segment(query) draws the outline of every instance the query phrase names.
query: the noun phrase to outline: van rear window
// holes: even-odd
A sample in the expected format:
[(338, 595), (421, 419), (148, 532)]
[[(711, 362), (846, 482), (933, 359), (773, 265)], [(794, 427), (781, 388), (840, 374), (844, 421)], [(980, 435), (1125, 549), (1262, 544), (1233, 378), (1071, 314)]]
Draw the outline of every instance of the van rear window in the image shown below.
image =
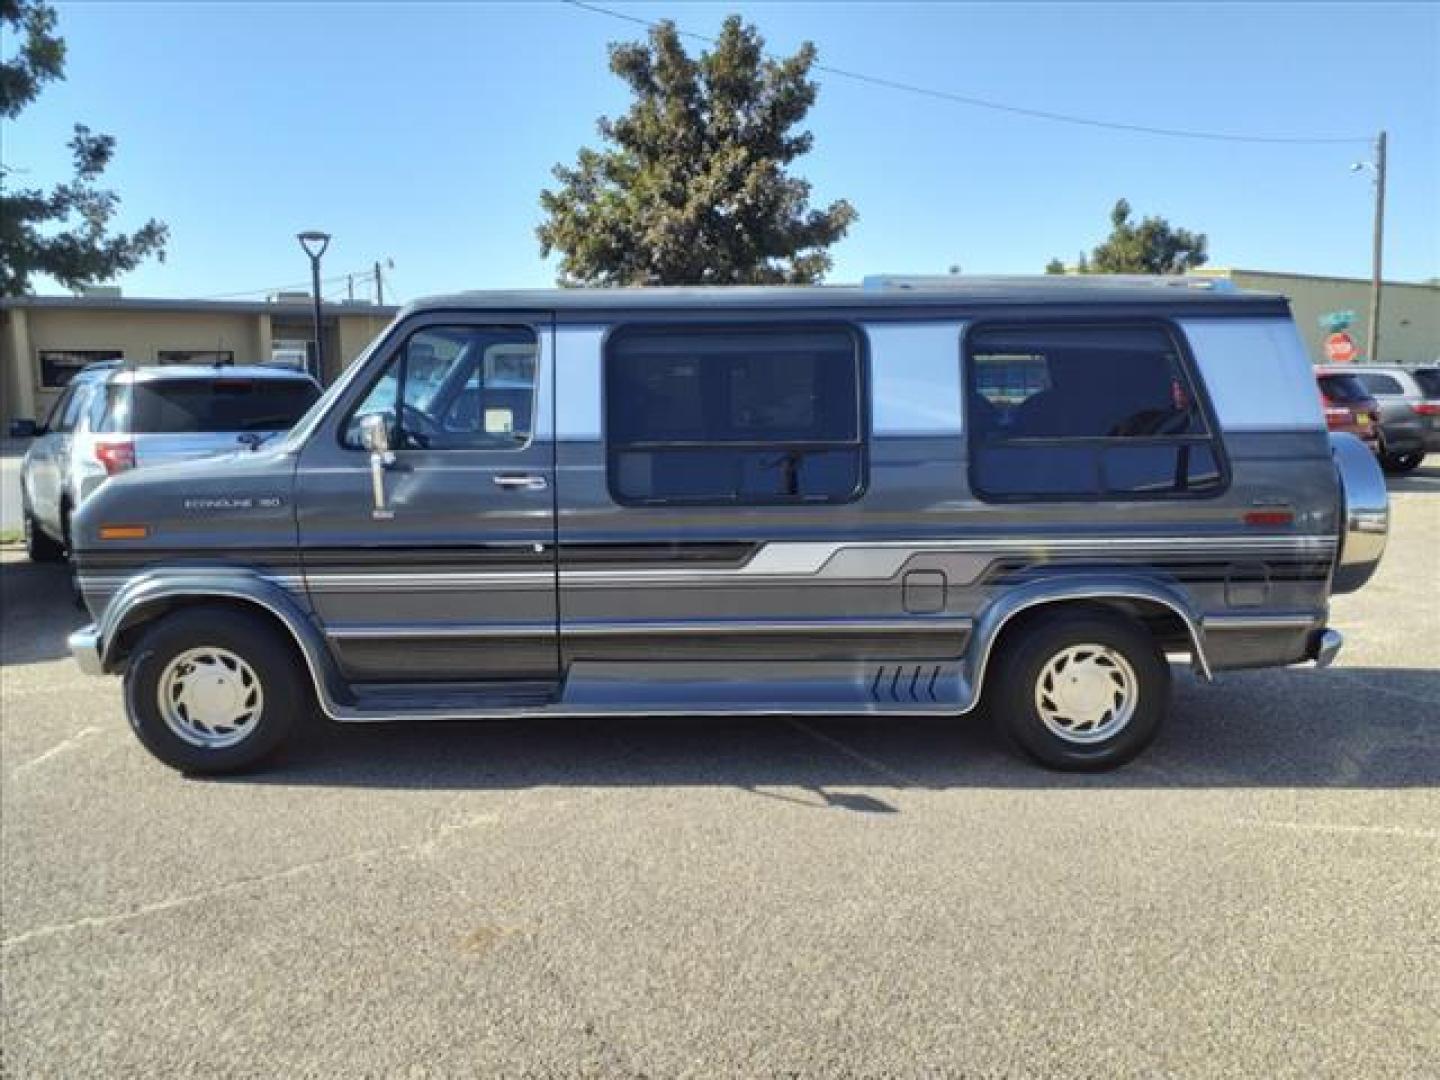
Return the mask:
[(1048, 499), (1121, 499), (1210, 494), (1224, 486), (1223, 468), (1199, 397), (1174, 333), (1164, 325), (1033, 325), (977, 326), (966, 340), (967, 404), (972, 486), (978, 495), (993, 500)]
[(310, 382), (296, 379), (248, 379), (239, 377), (216, 379), (154, 380), (125, 385), (112, 385), (101, 430), (161, 434), (281, 431), (290, 428), (319, 396), (318, 388)]

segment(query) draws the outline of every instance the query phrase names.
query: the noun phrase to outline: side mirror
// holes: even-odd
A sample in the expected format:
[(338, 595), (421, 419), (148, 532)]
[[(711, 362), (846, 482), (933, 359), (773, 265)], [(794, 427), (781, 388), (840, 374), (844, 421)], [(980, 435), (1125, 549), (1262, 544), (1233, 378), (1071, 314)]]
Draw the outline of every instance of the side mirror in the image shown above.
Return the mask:
[(359, 419), (359, 432), (361, 445), (372, 454), (386, 455), (391, 451), (389, 426), (383, 413), (369, 413)]
[(14, 419), (9, 426), (9, 437), (14, 438), (31, 438), (44, 434), (43, 425), (38, 424), (32, 419)]

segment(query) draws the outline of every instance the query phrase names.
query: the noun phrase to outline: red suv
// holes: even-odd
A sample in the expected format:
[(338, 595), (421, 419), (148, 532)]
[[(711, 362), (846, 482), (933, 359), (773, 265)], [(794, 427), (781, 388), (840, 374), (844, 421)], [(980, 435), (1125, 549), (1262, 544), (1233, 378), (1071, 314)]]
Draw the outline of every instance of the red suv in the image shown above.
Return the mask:
[(1316, 375), (1329, 431), (1353, 433), (1364, 441), (1373, 451), (1379, 451), (1379, 405), (1355, 375), (1325, 373)]

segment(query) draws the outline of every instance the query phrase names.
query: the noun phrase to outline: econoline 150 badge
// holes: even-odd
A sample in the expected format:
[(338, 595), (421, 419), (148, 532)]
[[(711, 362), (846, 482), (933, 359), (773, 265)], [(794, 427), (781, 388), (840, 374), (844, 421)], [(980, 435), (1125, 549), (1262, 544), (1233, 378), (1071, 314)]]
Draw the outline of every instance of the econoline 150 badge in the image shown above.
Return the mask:
[(187, 498), (183, 500), (183, 508), (188, 511), (198, 511), (275, 509), (285, 505), (281, 496), (256, 496), (254, 497), (207, 497)]

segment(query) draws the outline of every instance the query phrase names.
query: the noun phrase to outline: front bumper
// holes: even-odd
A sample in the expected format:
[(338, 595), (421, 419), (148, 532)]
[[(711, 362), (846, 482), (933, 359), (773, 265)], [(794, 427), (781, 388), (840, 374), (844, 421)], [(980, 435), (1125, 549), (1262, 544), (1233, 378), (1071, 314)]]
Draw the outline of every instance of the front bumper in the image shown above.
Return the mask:
[(92, 624), (72, 632), (67, 639), (67, 644), (72, 655), (83, 672), (88, 675), (97, 676), (105, 674), (102, 656), (102, 643), (97, 627)]

